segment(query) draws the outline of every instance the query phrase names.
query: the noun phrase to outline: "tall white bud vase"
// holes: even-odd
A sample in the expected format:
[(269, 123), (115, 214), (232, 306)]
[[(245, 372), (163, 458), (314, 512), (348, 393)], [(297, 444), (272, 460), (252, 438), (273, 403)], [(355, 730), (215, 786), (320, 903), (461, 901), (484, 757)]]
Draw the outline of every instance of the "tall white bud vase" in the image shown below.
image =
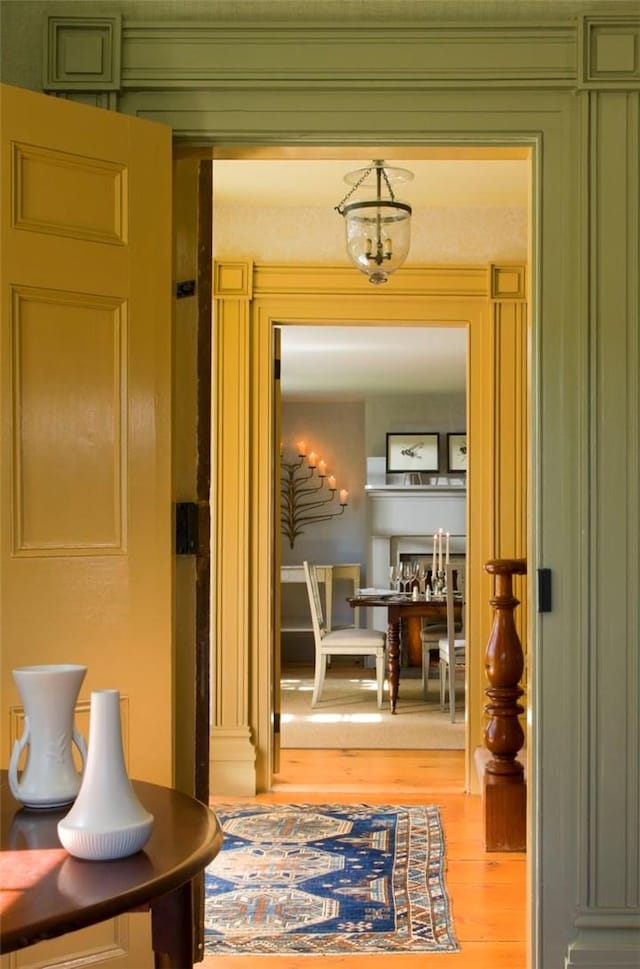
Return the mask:
[(91, 692), (90, 731), (87, 760), (80, 790), (73, 806), (67, 815), (58, 822), (58, 835), (64, 848), (75, 857), (88, 860), (112, 860), (128, 856), (142, 849), (150, 837), (154, 818), (141, 804), (127, 775), (122, 740), (119, 691), (112, 688)]
[[(51, 809), (72, 803), (80, 789), (81, 777), (73, 762), (72, 743), (76, 744), (84, 766), (87, 754), (84, 739), (74, 727), (75, 707), (80, 688), (87, 671), (87, 666), (70, 664), (51, 664), (13, 669), (12, 674), (21, 696), (24, 710), (24, 726), (22, 736), (14, 744), (8, 768), (8, 779), (11, 792), (18, 801), (30, 808)], [(28, 747), (25, 766), (19, 778), (18, 767), (22, 751)]]

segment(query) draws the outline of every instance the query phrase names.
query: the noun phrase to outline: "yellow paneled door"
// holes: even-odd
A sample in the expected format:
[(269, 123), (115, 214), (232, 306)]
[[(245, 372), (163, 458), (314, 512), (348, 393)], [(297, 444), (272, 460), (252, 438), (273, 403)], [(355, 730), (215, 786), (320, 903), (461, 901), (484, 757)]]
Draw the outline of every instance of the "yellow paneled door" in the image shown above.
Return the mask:
[[(3, 85), (2, 89), (1, 224), (2, 238), (1, 323), (1, 685), (2, 767), (6, 767), (12, 742), (22, 729), (22, 707), (10, 672), (16, 666), (62, 662), (87, 664), (88, 672), (79, 698), (78, 725), (86, 735), (91, 689), (116, 688), (121, 694), (126, 756), (131, 777), (172, 784), (172, 665), (170, 431), (171, 134), (167, 127)], [(135, 914), (3, 957), (3, 967), (63, 964), (141, 968), (150, 964), (148, 916)]]

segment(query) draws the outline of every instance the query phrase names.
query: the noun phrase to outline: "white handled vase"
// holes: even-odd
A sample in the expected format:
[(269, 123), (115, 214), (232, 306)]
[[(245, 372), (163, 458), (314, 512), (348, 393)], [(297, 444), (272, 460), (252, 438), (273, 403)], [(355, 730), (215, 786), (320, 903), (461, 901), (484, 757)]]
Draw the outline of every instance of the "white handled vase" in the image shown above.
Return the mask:
[(71, 810), (58, 824), (58, 835), (63, 846), (72, 856), (87, 860), (112, 860), (125, 857), (141, 850), (150, 837), (154, 818), (141, 804), (127, 775), (122, 739), (119, 692), (113, 688), (91, 692), (90, 729), (87, 760), (80, 790)]
[[(8, 768), (9, 787), (15, 799), (30, 808), (51, 809), (72, 803), (80, 789), (81, 775), (75, 768), (71, 743), (75, 743), (84, 766), (87, 754), (84, 738), (74, 728), (75, 707), (80, 688), (87, 671), (87, 666), (70, 664), (54, 664), (18, 668), (11, 672), (21, 695), (24, 711), (24, 727), (22, 735), (14, 744)], [(28, 748), (25, 767), (19, 778), (17, 769), (24, 748)]]

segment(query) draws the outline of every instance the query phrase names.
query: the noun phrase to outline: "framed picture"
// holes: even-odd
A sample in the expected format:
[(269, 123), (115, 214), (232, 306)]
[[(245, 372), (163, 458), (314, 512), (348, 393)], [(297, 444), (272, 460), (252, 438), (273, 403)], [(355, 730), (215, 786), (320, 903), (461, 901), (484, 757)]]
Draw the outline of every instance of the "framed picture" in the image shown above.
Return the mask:
[(386, 433), (386, 473), (405, 472), (439, 472), (439, 433), (422, 433), (408, 432), (406, 433)]
[(466, 433), (448, 433), (447, 438), (448, 472), (453, 473), (465, 473), (467, 469), (467, 442)]

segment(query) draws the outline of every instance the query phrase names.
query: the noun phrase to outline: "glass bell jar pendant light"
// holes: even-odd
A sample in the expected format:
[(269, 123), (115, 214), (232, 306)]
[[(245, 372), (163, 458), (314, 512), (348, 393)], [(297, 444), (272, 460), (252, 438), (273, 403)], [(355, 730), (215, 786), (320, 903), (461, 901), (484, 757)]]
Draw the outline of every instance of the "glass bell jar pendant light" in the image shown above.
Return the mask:
[[(368, 277), (371, 283), (378, 284), (386, 282), (390, 274), (403, 264), (409, 252), (411, 207), (408, 203), (399, 201), (394, 194), (393, 184), (413, 180), (413, 173), (405, 169), (385, 165), (384, 160), (374, 160), (368, 168), (356, 170), (345, 175), (344, 180), (353, 187), (335, 208), (345, 219), (347, 253), (354, 265)], [(355, 198), (356, 192), (360, 193), (365, 197)]]

